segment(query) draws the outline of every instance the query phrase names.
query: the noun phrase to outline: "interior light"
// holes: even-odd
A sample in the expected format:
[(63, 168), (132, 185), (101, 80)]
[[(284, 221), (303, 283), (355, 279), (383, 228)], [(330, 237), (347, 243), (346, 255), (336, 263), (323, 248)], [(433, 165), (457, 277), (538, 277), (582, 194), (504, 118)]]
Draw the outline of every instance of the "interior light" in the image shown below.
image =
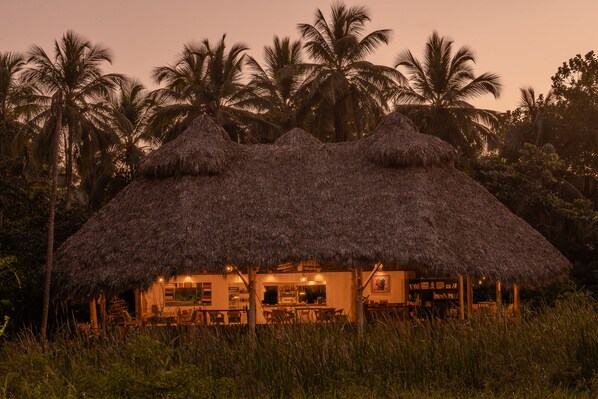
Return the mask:
[(160, 282), (164, 282), (164, 279), (160, 277), (158, 281)]

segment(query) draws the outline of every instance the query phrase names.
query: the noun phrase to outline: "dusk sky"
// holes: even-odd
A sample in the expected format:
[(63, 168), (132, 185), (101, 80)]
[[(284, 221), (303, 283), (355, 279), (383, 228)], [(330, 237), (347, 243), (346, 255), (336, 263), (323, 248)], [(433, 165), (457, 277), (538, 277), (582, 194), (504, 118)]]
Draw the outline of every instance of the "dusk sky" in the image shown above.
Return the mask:
[[(173, 0), (167, 1), (129, 0), (125, 1), (37, 0), (3, 0), (0, 22), (0, 51), (26, 52), (32, 44), (38, 44), (50, 51), (54, 39), (59, 39), (66, 30), (72, 29), (95, 43), (100, 42), (113, 50), (114, 66), (107, 70), (126, 74), (140, 80), (149, 87), (154, 87), (150, 74), (152, 68), (173, 62), (185, 43), (204, 39), (217, 40), (227, 32), (227, 43), (242, 42), (251, 47), (250, 54), (261, 60), (264, 46), (271, 44), (274, 35), (298, 38), (297, 23), (313, 23), (315, 8), (321, 8), (327, 16), (332, 1), (269, 1), (263, 0), (241, 1), (224, 0), (214, 1)], [(426, 40), (434, 30), (453, 39), (457, 47), (468, 45), (477, 57), (476, 73), (494, 72), (501, 75), (504, 89), (498, 101), (488, 96), (474, 102), (477, 106), (504, 111), (517, 105), (520, 87), (532, 85), (538, 93), (545, 93), (550, 88), (550, 78), (562, 63), (575, 55), (598, 49), (598, 0), (585, 0), (565, 2), (552, 0), (454, 1), (349, 1), (345, 4), (366, 4), (372, 19), (369, 30), (388, 28), (394, 31), (391, 45), (380, 48), (370, 61), (393, 66), (398, 53), (407, 48), (420, 57)]]

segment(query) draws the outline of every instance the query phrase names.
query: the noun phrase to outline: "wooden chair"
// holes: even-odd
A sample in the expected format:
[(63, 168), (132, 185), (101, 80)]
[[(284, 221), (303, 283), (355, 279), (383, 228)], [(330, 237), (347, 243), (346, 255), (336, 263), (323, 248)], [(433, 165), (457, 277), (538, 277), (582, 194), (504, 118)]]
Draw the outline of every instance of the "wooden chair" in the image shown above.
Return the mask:
[(214, 325), (224, 325), (225, 323), (224, 314), (221, 312), (213, 311), (209, 311), (211, 312), (208, 312), (210, 319), (210, 323)]
[(307, 322), (311, 321), (311, 310), (309, 309), (301, 309), (296, 311), (296, 316), (298, 321), (303, 322)]
[(294, 316), (292, 312), (287, 311), (283, 309), (274, 309), (272, 312), (272, 322), (275, 323), (289, 323), (293, 320)]
[(263, 315), (267, 324), (271, 324), (273, 322), (272, 313), (271, 311), (265, 311), (264, 309), (263, 314)]
[(343, 313), (344, 309), (342, 308), (338, 309), (337, 308), (334, 312), (333, 318), (335, 322), (347, 322), (348, 320), (348, 316), (344, 314)]
[(239, 311), (229, 311), (228, 314), (228, 320), (229, 324), (240, 324), (241, 322), (241, 312)]
[(187, 319), (182, 320), (182, 324), (185, 325), (193, 325), (197, 324), (198, 316), (198, 311), (197, 309), (193, 309), (193, 310), (191, 313), (189, 318)]
[(318, 308), (319, 309), (315, 309), (316, 322), (324, 323), (325, 322), (330, 322), (334, 320), (334, 309)]

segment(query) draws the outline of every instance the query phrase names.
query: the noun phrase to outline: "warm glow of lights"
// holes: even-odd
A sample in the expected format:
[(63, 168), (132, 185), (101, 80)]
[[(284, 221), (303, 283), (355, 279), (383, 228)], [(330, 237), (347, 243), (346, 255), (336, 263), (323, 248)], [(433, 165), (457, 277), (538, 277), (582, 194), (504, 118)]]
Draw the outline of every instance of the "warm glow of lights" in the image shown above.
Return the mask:
[(233, 266), (229, 265), (228, 264), (225, 268), (225, 270), (227, 273), (231, 273), (233, 270)]
[(160, 282), (164, 282), (164, 279), (163, 278), (159, 278), (158, 281)]
[(190, 275), (189, 275), (185, 277), (185, 282), (191, 282), (192, 280)]
[(300, 276), (300, 281), (303, 282), (307, 281), (307, 277), (303, 276), (301, 278)]
[(322, 274), (316, 274), (314, 277), (314, 281), (324, 281), (324, 278)]

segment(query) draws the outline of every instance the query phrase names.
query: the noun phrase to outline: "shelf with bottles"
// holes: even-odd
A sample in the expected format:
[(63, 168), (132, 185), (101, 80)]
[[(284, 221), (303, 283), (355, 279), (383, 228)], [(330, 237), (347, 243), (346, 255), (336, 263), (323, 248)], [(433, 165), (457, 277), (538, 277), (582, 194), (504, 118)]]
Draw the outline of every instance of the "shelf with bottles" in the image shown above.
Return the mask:
[(458, 307), (459, 295), (459, 290), (458, 281), (444, 278), (419, 278), (408, 280), (408, 294), (409, 302), (419, 309), (415, 312), (418, 317), (428, 317), (432, 316), (441, 318), (450, 317), (457, 313), (453, 310)]

